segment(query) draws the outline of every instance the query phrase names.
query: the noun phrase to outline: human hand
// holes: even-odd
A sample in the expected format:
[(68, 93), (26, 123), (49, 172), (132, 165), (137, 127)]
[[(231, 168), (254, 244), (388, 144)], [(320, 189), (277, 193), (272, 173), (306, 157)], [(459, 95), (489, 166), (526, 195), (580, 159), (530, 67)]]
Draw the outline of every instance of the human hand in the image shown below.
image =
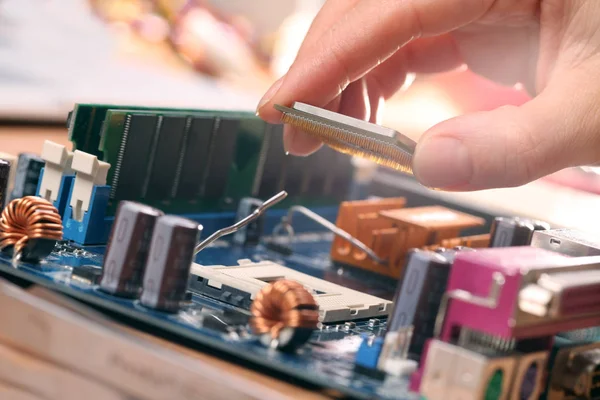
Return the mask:
[[(513, 85), (520, 82), (535, 97), (521, 106), (503, 106), (491, 111), (466, 114), (440, 123), (426, 132), (418, 143), (413, 162), (414, 174), (424, 185), (449, 190), (475, 190), (496, 187), (518, 186), (567, 167), (600, 163), (600, 3), (596, 0), (328, 0), (315, 19), (293, 64), (286, 75), (271, 87), (259, 104), (258, 114), (268, 122), (279, 123), (281, 114), (272, 108), (274, 104), (291, 105), (295, 100), (377, 123), (381, 104), (402, 86), (408, 73), (431, 73), (447, 71), (466, 63), (472, 71), (502, 84)], [(319, 148), (320, 142), (286, 125), (284, 136), (285, 149), (295, 155), (309, 154)]]

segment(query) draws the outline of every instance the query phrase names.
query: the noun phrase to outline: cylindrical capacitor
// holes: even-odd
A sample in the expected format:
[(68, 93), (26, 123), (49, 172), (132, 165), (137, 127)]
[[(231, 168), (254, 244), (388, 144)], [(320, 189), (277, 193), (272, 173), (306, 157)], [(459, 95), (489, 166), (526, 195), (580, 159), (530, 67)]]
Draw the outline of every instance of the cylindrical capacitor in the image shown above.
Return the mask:
[(11, 195), (11, 200), (27, 196), (35, 196), (42, 168), (45, 166), (45, 161), (35, 154), (25, 153), (21, 153), (18, 158), (15, 176), (14, 186)]
[(0, 159), (0, 211), (4, 209), (4, 207), (7, 203), (7, 194), (8, 196), (7, 190), (9, 183), (11, 164), (10, 162), (2, 159)]
[(194, 255), (194, 249), (199, 237), (202, 227), (195, 222), (187, 219), (171, 215), (161, 216), (157, 221), (152, 238), (151, 245), (144, 278), (142, 294), (140, 300), (141, 304), (147, 307), (167, 312), (177, 312), (185, 298), (191, 265)]
[(518, 218), (496, 217), (492, 225), (490, 235), (490, 242), (489, 247), (503, 247), (526, 246), (530, 245), (532, 237), (535, 227), (530, 221)]
[(390, 315), (387, 326), (388, 333), (407, 328), (413, 326), (412, 338), (409, 349), (409, 353), (420, 354), (426, 340), (433, 336), (435, 321), (442, 297), (445, 292), (453, 258), (429, 251), (413, 250), (408, 255), (404, 275), (397, 289), (394, 300), (394, 306)]
[(123, 201), (119, 204), (106, 250), (104, 260), (102, 277), (99, 284), (102, 291), (124, 297), (137, 298), (140, 294), (152, 236), (156, 221), (163, 214), (160, 210), (135, 202)]

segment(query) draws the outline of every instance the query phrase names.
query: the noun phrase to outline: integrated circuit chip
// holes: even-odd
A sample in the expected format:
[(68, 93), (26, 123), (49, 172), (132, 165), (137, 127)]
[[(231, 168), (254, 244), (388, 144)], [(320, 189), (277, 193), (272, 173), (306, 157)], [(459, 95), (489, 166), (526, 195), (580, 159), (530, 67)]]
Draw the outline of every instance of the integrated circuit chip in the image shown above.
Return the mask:
[(314, 296), (319, 306), (320, 320), (325, 323), (330, 323), (387, 316), (391, 308), (392, 302), (335, 284), (294, 270), (269, 261), (254, 263), (249, 260), (240, 260), (238, 266), (203, 266), (194, 263), (191, 270), (190, 289), (196, 292), (242, 308), (249, 308), (252, 301), (261, 288), (271, 282), (282, 279), (294, 280), (304, 285)]

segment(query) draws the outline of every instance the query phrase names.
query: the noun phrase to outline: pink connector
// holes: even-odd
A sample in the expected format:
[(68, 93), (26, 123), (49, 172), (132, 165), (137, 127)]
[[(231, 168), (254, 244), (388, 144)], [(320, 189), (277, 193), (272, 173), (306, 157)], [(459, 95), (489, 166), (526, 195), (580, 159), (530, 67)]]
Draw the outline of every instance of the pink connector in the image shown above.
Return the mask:
[[(600, 256), (573, 258), (542, 249), (525, 247), (493, 248), (458, 254), (454, 262), (448, 284), (446, 295), (441, 305), (436, 332), (443, 341), (455, 341), (460, 330), (464, 329), (507, 340), (550, 336), (562, 331), (600, 325), (600, 290), (596, 290), (597, 296), (589, 296), (594, 289), (600, 289)], [(582, 305), (583, 312), (578, 312), (575, 304)]]

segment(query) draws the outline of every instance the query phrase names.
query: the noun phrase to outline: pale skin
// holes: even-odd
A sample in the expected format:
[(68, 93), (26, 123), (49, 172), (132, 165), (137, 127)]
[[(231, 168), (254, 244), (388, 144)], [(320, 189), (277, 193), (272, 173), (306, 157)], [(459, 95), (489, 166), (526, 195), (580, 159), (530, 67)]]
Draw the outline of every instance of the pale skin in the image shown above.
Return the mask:
[[(379, 123), (378, 111), (384, 101), (401, 88), (408, 73), (428, 73), (448, 71), (465, 64), (474, 72), (504, 85), (522, 84), (531, 96), (531, 100), (519, 106), (498, 105), (496, 110), (462, 115), (435, 125), (420, 138), (413, 161), (415, 175), (424, 185), (448, 190), (463, 191), (521, 185), (567, 167), (600, 163), (600, 0), (328, 0), (314, 21), (296, 59), (286, 75), (272, 86), (260, 102), (257, 112), (267, 122), (278, 123), (281, 115), (272, 108), (274, 104), (291, 105), (295, 100)], [(306, 155), (316, 151), (322, 144), (305, 134), (286, 126), (283, 146), (293, 155)]]

